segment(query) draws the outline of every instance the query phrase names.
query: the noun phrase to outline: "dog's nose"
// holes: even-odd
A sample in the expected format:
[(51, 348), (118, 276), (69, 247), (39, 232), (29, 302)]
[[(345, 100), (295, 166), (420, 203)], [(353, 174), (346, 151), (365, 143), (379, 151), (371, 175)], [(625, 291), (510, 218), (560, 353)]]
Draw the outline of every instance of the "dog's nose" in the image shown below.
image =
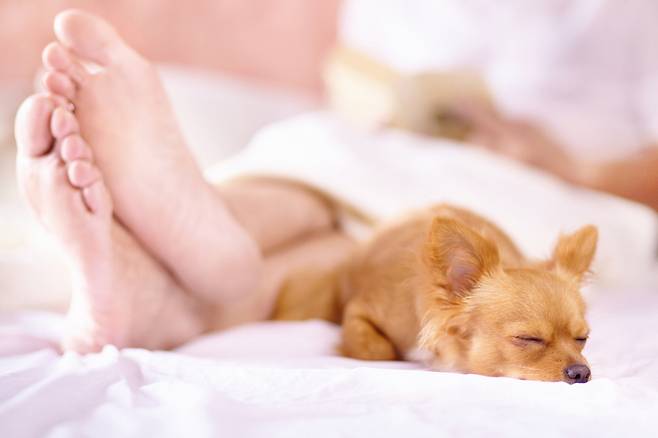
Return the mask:
[(586, 365), (576, 364), (568, 366), (564, 369), (565, 381), (571, 384), (576, 383), (585, 383), (590, 380), (591, 375), (591, 371)]

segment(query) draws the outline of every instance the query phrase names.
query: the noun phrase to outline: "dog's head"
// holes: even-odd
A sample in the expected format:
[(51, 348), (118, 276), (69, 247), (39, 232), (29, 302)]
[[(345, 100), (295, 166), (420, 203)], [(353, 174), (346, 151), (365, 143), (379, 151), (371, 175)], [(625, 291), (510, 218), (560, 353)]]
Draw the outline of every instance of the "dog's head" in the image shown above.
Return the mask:
[(419, 339), (420, 345), (434, 352), (451, 366), (461, 371), (487, 375), (506, 376), (524, 379), (584, 383), (590, 379), (590, 369), (581, 352), (590, 333), (585, 317), (585, 305), (580, 293), (580, 287), (583, 277), (588, 271), (596, 250), (597, 229), (589, 225), (574, 233), (560, 237), (550, 261), (526, 267), (506, 268), (502, 266), (496, 245), (477, 232), (454, 220), (435, 218), (426, 247), (425, 260), (432, 275), (437, 301), (433, 310), (428, 310)]

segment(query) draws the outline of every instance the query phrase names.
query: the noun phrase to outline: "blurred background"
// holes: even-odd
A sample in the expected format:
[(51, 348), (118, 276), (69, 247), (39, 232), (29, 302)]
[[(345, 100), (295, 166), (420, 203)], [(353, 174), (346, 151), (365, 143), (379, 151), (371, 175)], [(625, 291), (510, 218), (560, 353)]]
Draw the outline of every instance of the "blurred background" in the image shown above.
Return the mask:
[[(317, 99), (321, 91), (321, 74), (323, 61), (335, 38), (339, 0), (324, 0), (320, 2), (308, 2), (301, 0), (226, 1), (194, 0), (183, 3), (172, 0), (135, 2), (123, 0), (109, 2), (100, 0), (77, 1), (73, 0), (0, 0), (0, 49), (3, 55), (0, 65), (0, 90), (3, 145), (10, 141), (13, 115), (19, 101), (33, 90), (40, 63), (40, 53), (44, 46), (53, 39), (52, 22), (56, 13), (70, 7), (78, 7), (98, 14), (113, 23), (128, 42), (148, 58), (158, 63), (215, 73), (221, 79), (234, 79), (226, 85), (235, 85), (241, 81), (257, 87), (283, 92), (266, 96), (272, 98), (284, 96), (309, 101)], [(243, 111), (238, 102), (233, 101), (234, 112), (241, 116), (254, 113)], [(255, 103), (245, 95), (245, 102)], [(269, 104), (265, 111), (274, 111)], [(238, 86), (240, 92), (247, 90)]]

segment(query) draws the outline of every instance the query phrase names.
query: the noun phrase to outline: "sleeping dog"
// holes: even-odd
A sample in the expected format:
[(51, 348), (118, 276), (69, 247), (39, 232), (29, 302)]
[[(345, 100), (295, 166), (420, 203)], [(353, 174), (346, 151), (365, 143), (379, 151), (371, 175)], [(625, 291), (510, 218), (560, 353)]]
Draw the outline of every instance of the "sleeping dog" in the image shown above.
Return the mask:
[(441, 205), (415, 214), (384, 229), (339, 267), (328, 272), (301, 272), (291, 276), (280, 291), (273, 319), (286, 320), (321, 318), (342, 324), (342, 353), (349, 357), (366, 360), (420, 360), (433, 369), (526, 379), (583, 383), (590, 379), (591, 373), (582, 351), (589, 334), (580, 287), (594, 257), (598, 235), (595, 226), (586, 226), (573, 234), (559, 238), (550, 260), (538, 262), (527, 260), (507, 235), (493, 223), (472, 212), (446, 205)]

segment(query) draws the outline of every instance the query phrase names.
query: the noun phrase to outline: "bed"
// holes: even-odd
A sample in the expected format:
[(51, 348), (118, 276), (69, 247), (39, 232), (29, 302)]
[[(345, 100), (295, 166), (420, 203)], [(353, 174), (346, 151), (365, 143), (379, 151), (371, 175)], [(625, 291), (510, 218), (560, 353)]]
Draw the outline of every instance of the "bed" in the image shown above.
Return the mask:
[(194, 437), (361, 436), (435, 436), (584, 437), (652, 436), (658, 425), (658, 345), (656, 341), (658, 296), (650, 285), (645, 288), (590, 291), (590, 320), (593, 333), (585, 351), (595, 373), (592, 381), (583, 385), (537, 382), (427, 371), (416, 364), (397, 362), (364, 362), (338, 357), (334, 349), (340, 332), (336, 326), (318, 321), (291, 323), (262, 322), (207, 336), (171, 352), (154, 352), (138, 349), (119, 350), (109, 345), (101, 353), (83, 356), (59, 353), (55, 344), (62, 327), (62, 317), (49, 313), (4, 314), (0, 320), (0, 437), (129, 436)]
[[(468, 205), (476, 201), (480, 211), (489, 212), (522, 243), (525, 251), (534, 256), (546, 254), (559, 229), (597, 218), (602, 229), (602, 249), (597, 266), (604, 274), (586, 289), (592, 335), (585, 352), (592, 365), (594, 380), (582, 386), (428, 371), (418, 364), (398, 362), (363, 362), (339, 357), (335, 350), (339, 337), (339, 327), (320, 321), (286, 323), (260, 322), (209, 335), (169, 352), (107, 347), (99, 353), (82, 356), (72, 353), (61, 354), (57, 343), (63, 329), (63, 317), (55, 312), (5, 311), (0, 315), (0, 437), (129, 436), (241, 436), (248, 437), (305, 436), (528, 436), (649, 436), (658, 426), (658, 318), (658, 278), (653, 251), (656, 235), (655, 214), (635, 204), (594, 193), (570, 190), (549, 178), (484, 155), (473, 156), (459, 145), (442, 144), (430, 149), (426, 140), (401, 133), (370, 133), (347, 128), (328, 113), (314, 113), (283, 122), (259, 134), (244, 153), (208, 173), (216, 178), (231, 177), (242, 170), (284, 172), (328, 190), (341, 191), (330, 184), (337, 171), (328, 156), (318, 162), (328, 179), (316, 168), (313, 181), (302, 173), (295, 174), (293, 151), (272, 147), (277, 143), (304, 144), (294, 136), (323, 139), (342, 170), (340, 182), (353, 187), (350, 168), (351, 158), (364, 151), (353, 142), (363, 141), (382, 152), (376, 166), (366, 167), (371, 185), (391, 174), (381, 172), (387, 152), (402, 160), (395, 144), (440, 156), (443, 165), (455, 169), (461, 162), (490, 169), (489, 178), (502, 171), (517, 188), (517, 199), (526, 199), (515, 207), (470, 194), (470, 185), (451, 179), (461, 192), (449, 191)], [(396, 210), (430, 201), (426, 197), (413, 197), (413, 179), (397, 174), (407, 183), (404, 190), (385, 189), (384, 194), (360, 205), (372, 216), (386, 216)], [(540, 192), (541, 204), (556, 196), (565, 203), (562, 212), (538, 214), (538, 206), (530, 202)], [(357, 202), (369, 186), (363, 182), (348, 201)], [(533, 225), (515, 229), (516, 222), (527, 223), (532, 216), (537, 218)], [(350, 155), (340, 157), (338, 142), (346, 145)], [(314, 160), (304, 162), (303, 169), (314, 169)], [(260, 149), (280, 151), (272, 158)], [(509, 190), (501, 178), (496, 190)]]
[[(330, 113), (311, 113), (263, 130), (244, 153), (209, 171), (210, 178), (230, 178), (244, 171), (296, 177), (327, 191), (340, 192), (347, 186), (353, 189), (344, 201), (359, 205), (370, 217), (381, 218), (448, 197), (495, 218), (534, 257), (546, 255), (558, 232), (594, 219), (602, 228), (602, 251), (596, 262), (601, 277), (586, 289), (592, 335), (585, 352), (593, 368), (593, 381), (580, 386), (428, 371), (418, 364), (401, 362), (361, 362), (336, 355), (339, 327), (320, 321), (286, 323), (260, 322), (209, 335), (169, 352), (107, 347), (95, 355), (62, 354), (57, 345), (64, 326), (61, 313), (20, 309), (5, 304), (0, 315), (0, 437), (158, 437), (390, 436), (583, 437), (652, 436), (658, 428), (658, 271), (655, 258), (656, 214), (635, 204), (595, 193), (570, 189), (550, 178), (481, 152), (470, 152), (456, 144), (431, 141), (400, 132), (372, 132), (350, 129)], [(28, 282), (42, 300), (65, 299), (66, 293), (51, 293), (67, 282), (48, 251), (23, 250), (22, 243), (5, 233), (0, 261), (4, 293), (26, 303)], [(403, 168), (423, 169), (423, 174), (453, 175), (432, 197), (417, 188), (427, 186), (429, 180), (403, 173)], [(306, 144), (319, 144), (314, 160), (297, 163), (294, 158)], [(375, 148), (380, 154), (362, 172), (349, 167), (372, 154), (366, 147)], [(17, 213), (13, 227), (32, 237), (32, 228), (23, 228), (23, 216)], [(395, 184), (382, 185), (392, 174), (380, 171), (389, 164), (396, 174)], [(476, 191), (490, 178), (498, 182), (483, 194)], [(27, 265), (48, 261), (48, 269), (32, 270)], [(471, 179), (460, 182), (461, 166), (467, 166)], [(419, 156), (413, 167), (400, 156)], [(376, 187), (387, 196), (367, 196)], [(442, 157), (434, 168), (430, 154)], [(481, 179), (472, 179), (477, 168)], [(345, 226), (356, 226), (346, 217)], [(515, 186), (516, 198), (509, 196)]]

